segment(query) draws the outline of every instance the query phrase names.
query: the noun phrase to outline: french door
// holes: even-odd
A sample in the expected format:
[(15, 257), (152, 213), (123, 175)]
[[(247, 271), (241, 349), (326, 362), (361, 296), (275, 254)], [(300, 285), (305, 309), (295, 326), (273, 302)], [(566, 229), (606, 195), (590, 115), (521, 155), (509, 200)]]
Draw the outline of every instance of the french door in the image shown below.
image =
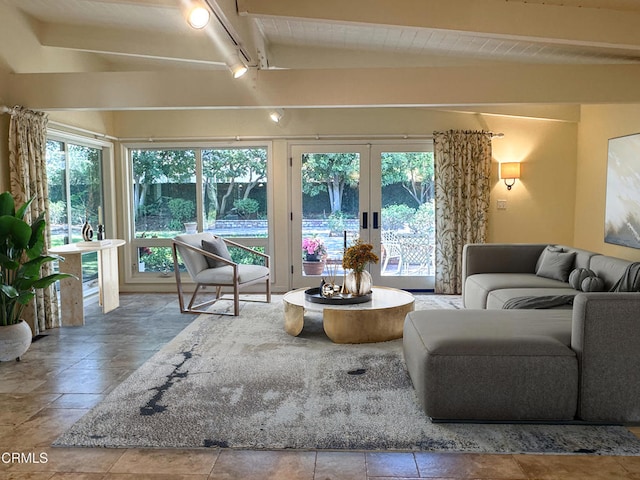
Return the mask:
[(433, 289), (433, 255), (435, 239), (433, 216), (433, 158), (430, 143), (409, 144), (404, 142), (391, 144), (325, 144), (291, 145), (291, 162), (291, 283), (294, 288), (319, 286), (321, 279), (336, 276), (336, 282), (340, 284), (343, 273), (342, 260), (344, 248), (350, 246), (358, 239), (373, 244), (380, 261), (368, 267), (376, 285), (415, 290)]

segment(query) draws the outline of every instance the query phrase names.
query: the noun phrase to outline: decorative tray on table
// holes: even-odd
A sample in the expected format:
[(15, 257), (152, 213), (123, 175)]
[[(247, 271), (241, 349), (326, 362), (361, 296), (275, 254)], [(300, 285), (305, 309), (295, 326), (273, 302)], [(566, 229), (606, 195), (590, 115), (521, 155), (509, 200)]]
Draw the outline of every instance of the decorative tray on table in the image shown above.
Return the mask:
[(371, 300), (371, 293), (365, 295), (357, 296), (350, 294), (335, 293), (332, 297), (326, 297), (321, 295), (319, 287), (307, 289), (305, 292), (305, 299), (312, 303), (339, 305), (355, 304), (367, 302)]

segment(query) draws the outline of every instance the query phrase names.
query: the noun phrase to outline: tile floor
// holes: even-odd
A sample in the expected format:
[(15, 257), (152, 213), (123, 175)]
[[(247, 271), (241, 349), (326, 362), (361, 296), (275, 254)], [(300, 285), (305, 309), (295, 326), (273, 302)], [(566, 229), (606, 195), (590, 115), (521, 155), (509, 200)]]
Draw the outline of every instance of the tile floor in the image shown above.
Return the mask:
[(295, 451), (243, 451), (223, 449), (196, 449), (192, 450), (58, 448), (49, 447), (52, 441), (196, 317), (191, 315), (180, 315), (175, 296), (158, 294), (130, 295), (122, 294), (120, 309), (103, 316), (96, 304), (86, 308), (86, 326), (50, 330), (45, 337), (34, 343), (21, 362), (0, 362), (0, 480), (217, 480), (244, 479), (321, 480), (450, 479), (551, 480), (640, 479), (640, 457), (551, 456), (531, 455), (494, 455), (423, 453)]

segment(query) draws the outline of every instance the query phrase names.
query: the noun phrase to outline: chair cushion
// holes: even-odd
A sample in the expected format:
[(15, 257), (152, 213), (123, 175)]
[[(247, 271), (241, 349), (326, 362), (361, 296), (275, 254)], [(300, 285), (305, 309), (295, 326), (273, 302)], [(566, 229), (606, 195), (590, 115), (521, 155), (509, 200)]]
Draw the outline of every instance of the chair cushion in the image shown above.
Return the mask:
[[(222, 238), (215, 237), (211, 240), (202, 240), (202, 249), (208, 252), (219, 256), (227, 260), (232, 261), (232, 259), (225, 242)], [(213, 258), (206, 257), (207, 262), (210, 268), (216, 268), (226, 266), (228, 266), (228, 264)]]
[[(234, 281), (233, 276), (233, 267), (228, 265), (226, 266), (203, 270), (194, 279), (197, 283), (204, 284), (233, 285)], [(263, 266), (255, 265), (238, 264), (238, 283), (242, 284), (258, 280), (269, 275), (269, 269)]]

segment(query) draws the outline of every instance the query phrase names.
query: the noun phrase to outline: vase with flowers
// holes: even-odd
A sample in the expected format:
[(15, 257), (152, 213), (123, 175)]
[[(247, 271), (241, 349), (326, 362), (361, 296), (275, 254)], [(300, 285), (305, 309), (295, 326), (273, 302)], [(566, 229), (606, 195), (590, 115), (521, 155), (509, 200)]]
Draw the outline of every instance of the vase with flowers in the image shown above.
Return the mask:
[(366, 268), (369, 263), (378, 263), (379, 258), (373, 251), (373, 245), (365, 243), (358, 239), (351, 247), (347, 248), (344, 254), (342, 264), (344, 268), (349, 270), (345, 277), (344, 286), (349, 293), (355, 296), (366, 295), (371, 292), (372, 282), (372, 278)]
[(304, 238), (302, 242), (303, 268), (305, 275), (322, 275), (324, 268), (327, 251), (323, 239), (314, 234), (313, 236)]

